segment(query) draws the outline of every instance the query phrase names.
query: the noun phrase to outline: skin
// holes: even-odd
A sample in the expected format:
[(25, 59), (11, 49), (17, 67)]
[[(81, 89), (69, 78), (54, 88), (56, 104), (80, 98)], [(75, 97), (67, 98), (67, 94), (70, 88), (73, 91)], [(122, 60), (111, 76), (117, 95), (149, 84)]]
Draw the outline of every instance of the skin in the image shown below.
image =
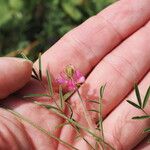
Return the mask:
[[(62, 38), (42, 56), (43, 76), (43, 82), (45, 85), (46, 69), (49, 69), (54, 79), (55, 79), (67, 64), (72, 64), (82, 72), (86, 77), (86, 81), (79, 89), (84, 100), (97, 98), (99, 91), (99, 86), (107, 83), (106, 90), (104, 95), (103, 106), (104, 130), (105, 140), (111, 144), (116, 150), (128, 150), (132, 149), (137, 150), (148, 150), (150, 147), (147, 143), (148, 134), (142, 134), (143, 129), (149, 127), (150, 123), (146, 120), (141, 121), (137, 121), (130, 119), (136, 115), (143, 115), (143, 112), (134, 108), (127, 103), (126, 100), (130, 99), (135, 102), (137, 101), (133, 90), (133, 84), (137, 81), (142, 95), (143, 97), (150, 83), (150, 37), (150, 9), (149, 0), (136, 0), (132, 1), (128, 0), (121, 0), (86, 21), (78, 27), (69, 32)], [(64, 120), (53, 113), (40, 106), (35, 105), (29, 100), (25, 100), (21, 98), (24, 95), (31, 93), (41, 93), (46, 91), (34, 80), (30, 79), (32, 68), (32, 63), (21, 59), (9, 58), (0, 58), (0, 92), (1, 90), (0, 96), (2, 108), (0, 110), (0, 149), (24, 150), (28, 149), (29, 150), (35, 149), (40, 150), (67, 150), (67, 147), (37, 130), (27, 123), (19, 120), (13, 115), (5, 110), (3, 107), (8, 107), (18, 112), (53, 134), (81, 150), (85, 150), (89, 149), (84, 141), (80, 138), (75, 140), (76, 134), (72, 127), (68, 125), (56, 130), (54, 127), (64, 122)], [(79, 102), (77, 93), (75, 93), (70, 100), (71, 105), (75, 113), (75, 119), (86, 126), (81, 105)], [(94, 123), (99, 117), (94, 113), (89, 113)], [(53, 102), (46, 99), (36, 99), (39, 101), (52, 104)], [(56, 83), (53, 84), (56, 88), (55, 95), (55, 100), (58, 101), (57, 87)], [(148, 103), (145, 111), (150, 114), (150, 103)], [(96, 108), (96, 105), (87, 105), (87, 109)], [(38, 62), (35, 61), (34, 68), (38, 69)], [(86, 133), (84, 138), (88, 138), (91, 143), (93, 142)]]

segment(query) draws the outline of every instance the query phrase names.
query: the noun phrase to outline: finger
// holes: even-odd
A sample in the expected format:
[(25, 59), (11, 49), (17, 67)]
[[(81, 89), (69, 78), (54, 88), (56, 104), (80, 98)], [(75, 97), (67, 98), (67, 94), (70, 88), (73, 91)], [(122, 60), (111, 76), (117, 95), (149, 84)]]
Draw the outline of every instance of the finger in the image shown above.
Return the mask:
[[(140, 116), (145, 115), (141, 110), (137, 109), (129, 104), (125, 101), (123, 101), (104, 121), (103, 126), (104, 124), (105, 139), (109, 141), (111, 141), (112, 145), (114, 145), (117, 150), (123, 149), (127, 149), (129, 150), (135, 147), (139, 142), (143, 140), (143, 138), (147, 136), (146, 132), (144, 135), (143, 131), (144, 129), (149, 127), (150, 125), (150, 123), (148, 119), (142, 120), (132, 120), (131, 118), (135, 116)], [(144, 98), (145, 93), (149, 86), (150, 80), (150, 72), (149, 72), (139, 85), (139, 89), (141, 93), (142, 98)], [(134, 91), (130, 94), (130, 96), (125, 99), (129, 99), (136, 103), (137, 103), (137, 100)], [(148, 103), (146, 109), (145, 107), (145, 111), (149, 114), (150, 114), (150, 103)], [(110, 125), (111, 123), (111, 127)]]
[(58, 75), (58, 74), (66, 65), (71, 64), (78, 68), (86, 75), (100, 60), (102, 58), (108, 53), (123, 40), (145, 24), (149, 19), (150, 17), (149, 0), (138, 0), (132, 1), (126, 0), (128, 1), (120, 1), (109, 7), (97, 15), (92, 17), (85, 22), (84, 23), (67, 34), (61, 39), (51, 48), (43, 55), (42, 60), (43, 68), (43, 72), (45, 75), (45, 69), (49, 66), (50, 70), (54, 77)]
[(14, 92), (18, 90), (26, 84), (30, 79), (32, 68), (32, 63), (30, 61), (24, 60), (25, 59), (2, 57), (4, 58), (0, 58), (0, 73), (0, 99), (2, 99), (6, 97)]
[[(125, 41), (112, 52), (107, 56), (106, 55), (105, 62), (103, 59), (98, 65), (89, 76), (86, 81), (80, 89), (80, 92), (85, 101), (90, 100), (94, 100), (98, 98), (100, 85), (107, 83), (103, 101), (103, 116), (105, 116), (129, 93), (132, 88), (134, 83), (142, 78), (144, 75), (150, 68), (149, 63), (150, 65), (150, 58), (148, 54), (150, 53), (150, 40), (147, 34), (149, 34), (150, 30), (149, 25), (150, 27), (150, 24), (148, 24), (142, 29), (141, 29), (135, 33), (129, 38)], [(80, 106), (80, 102), (77, 94), (75, 94), (71, 99), (71, 104), (75, 114), (78, 116), (78, 120), (80, 120), (80, 122), (84, 122), (85, 117), (83, 117), (82, 106)], [(87, 109), (93, 109), (98, 110), (98, 108), (96, 104), (95, 105), (91, 103), (87, 104)], [(97, 113), (93, 112), (91, 114), (92, 120), (93, 118), (96, 123), (98, 118)], [(63, 133), (67, 133), (69, 131), (70, 134), (69, 128), (66, 127), (62, 129)], [(74, 132), (72, 132), (72, 135), (74, 135)], [(63, 138), (64, 138), (63, 134), (61, 134)], [(108, 61), (110, 63), (105, 63)], [(140, 59), (140, 64), (139, 62)]]
[(1, 150), (16, 149), (14, 150), (23, 149), (34, 149), (34, 148), (33, 144), (24, 127), (20, 121), (13, 115), (9, 113), (5, 110), (1, 108), (0, 109), (0, 148)]
[[(98, 99), (100, 85), (102, 85), (106, 84), (105, 93), (103, 99), (103, 116), (105, 116), (115, 107), (119, 104), (122, 100), (130, 91), (133, 87), (134, 83), (139, 81), (147, 72), (150, 68), (150, 56), (149, 58), (150, 50), (150, 39), (147, 34), (150, 34), (150, 23), (148, 23), (148, 24), (134, 34), (120, 45), (112, 52), (107, 55), (96, 67), (91, 73), (84, 84), (80, 87), (80, 92), (82, 96), (86, 100), (93, 100)], [(80, 111), (79, 113), (80, 107), (77, 94), (75, 94), (71, 99), (72, 105), (76, 107), (72, 107), (77, 111), (76, 113), (80, 115), (81, 113)], [(97, 104), (87, 103), (88, 110), (89, 109), (98, 109)], [(97, 118), (97, 113), (96, 113), (91, 112), (92, 118)]]
[(150, 148), (150, 144), (148, 142), (149, 138), (150, 140), (150, 135), (144, 139), (136, 148), (133, 149), (136, 150), (149, 150)]
[[(58, 126), (64, 122), (64, 120), (55, 113), (45, 108), (34, 103), (33, 102), (34, 99), (33, 98), (31, 102), (29, 99), (23, 99), (19, 97), (10, 96), (3, 102), (3, 106), (12, 110), (19, 113), (21, 116), (22, 117), (26, 119), (26, 121), (23, 119), (21, 119), (26, 132), (26, 133), (31, 140), (34, 147), (34, 149), (45, 149), (49, 148), (53, 150), (56, 150), (59, 142), (52, 137), (53, 136), (55, 137), (59, 137), (60, 133), (60, 128), (57, 128)], [(49, 98), (47, 104), (51, 103), (52, 100), (50, 99)], [(45, 133), (46, 132), (52, 135), (52, 136), (49, 136)], [(57, 98), (54, 99), (57, 103), (58, 99), (59, 98), (55, 99)], [(16, 117), (17, 119), (19, 118), (17, 117)], [(35, 125), (35, 126), (33, 125), (34, 123)]]

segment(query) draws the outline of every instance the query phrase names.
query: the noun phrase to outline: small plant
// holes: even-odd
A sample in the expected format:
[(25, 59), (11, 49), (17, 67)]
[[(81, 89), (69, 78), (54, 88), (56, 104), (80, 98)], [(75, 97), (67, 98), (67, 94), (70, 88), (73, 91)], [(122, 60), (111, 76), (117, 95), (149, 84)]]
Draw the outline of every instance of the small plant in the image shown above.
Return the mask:
[[(46, 87), (43, 83), (42, 74), (42, 67), (41, 54), (39, 54), (39, 70), (37, 71), (33, 68), (32, 72), (33, 70), (32, 78), (40, 82), (41, 86), (44, 87), (46, 92), (41, 94), (42, 93), (38, 94), (31, 93), (27, 95), (24, 96), (25, 99), (29, 99), (33, 101), (36, 105), (39, 105), (52, 112), (56, 114), (65, 120), (63, 123), (55, 127), (56, 129), (61, 128), (66, 125), (71, 125), (76, 132), (78, 137), (81, 137), (87, 144), (91, 149), (96, 150), (100, 149), (103, 150), (110, 149), (115, 150), (110, 144), (105, 141), (104, 133), (103, 128), (102, 107), (102, 102), (105, 89), (105, 85), (101, 86), (99, 92), (99, 98), (96, 100), (90, 100), (86, 102), (91, 103), (93, 103), (98, 105), (98, 110), (87, 110), (86, 104), (83, 100), (79, 90), (80, 85), (85, 82), (85, 78), (81, 72), (72, 65), (69, 65), (65, 67), (63, 72), (61, 72), (56, 81), (59, 86), (59, 102), (56, 102), (54, 97), (55, 93), (52, 83), (52, 79), (51, 74), (47, 68), (46, 73), (47, 85)], [(134, 85), (136, 95), (138, 102), (138, 104), (135, 103), (129, 100), (126, 101), (136, 108), (139, 109), (144, 112), (145, 115), (141, 116), (136, 116), (131, 119), (150, 119), (150, 115), (147, 114), (144, 110), (150, 96), (150, 86), (148, 89), (146, 93), (143, 101), (142, 101), (139, 90), (137, 84)], [(79, 101), (81, 105), (83, 112), (84, 116), (88, 126), (86, 127), (77, 121), (74, 117), (74, 110), (73, 110), (71, 105), (69, 99), (75, 91), (78, 95)], [(24, 117), (20, 114), (12, 110), (8, 109), (6, 109), (17, 117), (28, 123), (50, 137), (53, 138), (66, 146), (71, 149), (78, 150), (78, 149), (74, 147), (70, 144), (62, 140), (51, 133), (51, 132), (47, 131), (34, 123), (30, 120)], [(35, 100), (33, 99), (37, 97), (45, 97), (49, 99), (50, 101), (54, 102), (55, 105), (48, 105)], [(91, 111), (98, 113), (98, 120), (95, 126), (94, 124), (89, 113)], [(95, 143), (96, 144), (92, 144), (84, 137), (83, 133), (85, 133), (89, 135), (94, 139)], [(69, 113), (69, 115), (65, 114), (65, 109), (68, 109)], [(29, 59), (22, 53), (21, 52), (22, 57), (26, 59)], [(68, 92), (64, 94), (63, 90), (64, 88), (68, 90)], [(143, 131), (146, 132), (150, 132), (150, 128), (148, 128)]]
[[(61, 72), (56, 81), (59, 85), (59, 103), (55, 101), (54, 97), (55, 91), (54, 93), (52, 82), (52, 78), (50, 73), (48, 69), (46, 71), (47, 87), (43, 85), (42, 80), (42, 70), (41, 53), (39, 56), (39, 68), (38, 73), (33, 67), (33, 71), (32, 78), (33, 78), (41, 83), (41, 84), (45, 89), (46, 93), (38, 94), (31, 93), (27, 95), (23, 96), (25, 97), (23, 98), (30, 99), (37, 105), (39, 105), (51, 111), (64, 119), (66, 121), (55, 128), (57, 129), (69, 124), (74, 128), (79, 138), (80, 136), (88, 145), (91, 149), (96, 150), (100, 148), (104, 150), (107, 148), (114, 150), (114, 148), (108, 143), (104, 140), (102, 113), (102, 102), (105, 86), (101, 86), (100, 89), (99, 99), (97, 100), (93, 100), (87, 101), (91, 103), (95, 103), (99, 106), (99, 110), (87, 110), (85, 102), (83, 100), (79, 90), (78, 89), (83, 82), (84, 84), (85, 78), (81, 72), (72, 65), (69, 65), (65, 67), (63, 72)], [(75, 92), (77, 92), (82, 108), (84, 116), (88, 125), (88, 127), (83, 126), (83, 125), (74, 119), (74, 110), (73, 110), (69, 101), (70, 96)], [(20, 114), (12, 110), (8, 109), (8, 111), (15, 115), (17, 117), (28, 123), (39, 130), (46, 134), (52, 138), (72, 149), (78, 150), (74, 147), (71, 144), (67, 143), (59, 138), (55, 136), (51, 133), (40, 127), (33, 122), (28, 119), (24, 117)], [(45, 97), (49, 98), (49, 100), (54, 102), (55, 105), (49, 105), (33, 100), (37, 97)], [(99, 119), (96, 126), (95, 127), (90, 116), (89, 111), (93, 111), (97, 113), (98, 113)], [(83, 132), (86, 133), (92, 137), (95, 141), (95, 145), (91, 145), (89, 141), (84, 137)], [(64, 109), (67, 108), (70, 112), (70, 116), (66, 115)], [(64, 88), (67, 88), (69, 92), (68, 92), (64, 94), (63, 91)], [(23, 53), (19, 53), (21, 54), (23, 58), (28, 59)]]

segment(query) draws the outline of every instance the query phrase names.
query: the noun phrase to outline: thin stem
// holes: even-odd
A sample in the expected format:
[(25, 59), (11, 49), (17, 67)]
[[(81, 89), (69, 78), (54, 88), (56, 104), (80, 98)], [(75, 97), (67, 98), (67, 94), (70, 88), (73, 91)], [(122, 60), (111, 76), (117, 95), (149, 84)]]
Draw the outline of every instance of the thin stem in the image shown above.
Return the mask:
[(41, 80), (39, 80), (40, 83), (43, 88), (48, 94), (49, 96), (58, 108), (60, 109), (59, 105), (57, 103), (51, 95), (50, 97), (48, 90)]
[[(99, 128), (101, 132), (102, 138), (103, 142), (104, 141), (104, 137), (103, 124), (102, 111), (102, 99), (99, 95), (99, 114), (98, 112), (99, 118)], [(104, 147), (102, 146), (104, 150), (105, 150), (105, 144)]]
[(89, 141), (85, 139), (77, 129), (73, 126), (78, 133), (80, 137), (81, 136), (84, 141), (94, 150), (96, 149), (88, 142)]
[(92, 131), (94, 131), (95, 130), (93, 126), (92, 120), (91, 120), (90, 116), (85, 107), (86, 107), (84, 104), (83, 100), (80, 93), (78, 89), (77, 88), (77, 92), (81, 103), (84, 115), (89, 127), (91, 130)]
[[(85, 118), (88, 124), (91, 131), (95, 132), (95, 127), (94, 129), (92, 121), (90, 117), (90, 116), (85, 107), (86, 107), (80, 93), (77, 87), (77, 91), (79, 98), (80, 99), (83, 110)], [(104, 141), (104, 140), (103, 139), (103, 141)]]
[[(95, 150), (91, 144), (85, 139), (76, 127), (75, 125), (74, 127), (74, 125), (70, 123), (70, 124), (76, 131), (82, 138), (93, 150)], [(70, 120), (72, 118), (73, 112), (71, 107), (71, 106), (70, 107), (68, 103), (64, 103), (70, 108), (71, 108), (70, 111), (71, 109), (71, 116)], [(65, 115), (64, 111), (63, 114)]]
[(54, 110), (50, 109), (59, 116), (65, 119), (69, 122), (73, 124), (77, 127), (82, 129), (87, 132), (94, 137), (97, 141), (101, 141), (102, 142), (106, 145), (108, 146), (113, 150), (115, 150), (110, 144), (102, 140), (99, 136), (92, 132), (90, 131), (92, 130), (90, 130), (77, 122), (72, 119), (69, 118), (61, 113), (60, 113), (57, 111), (53, 109)]
[[(91, 148), (95, 150), (92, 146), (81, 134), (76, 127), (77, 126), (74, 126), (71, 122), (70, 124), (76, 131), (83, 139)], [(42, 106), (44, 104), (42, 103), (41, 103), (34, 101), (35, 104)], [(60, 113), (66, 116), (63, 111), (59, 108), (56, 110), (60, 111)], [(55, 107), (54, 109), (56, 109)], [(68, 122), (69, 122), (69, 121), (68, 120)]]
[(19, 113), (14, 111), (10, 109), (7, 109), (5, 110), (11, 113), (20, 119), (28, 123), (32, 126), (39, 130), (40, 131), (44, 133), (50, 137), (54, 139), (63, 144), (69, 148), (71, 148), (75, 150), (80, 150), (74, 147), (68, 143), (67, 143), (59, 138), (55, 136), (50, 132), (47, 131), (39, 126), (33, 122), (24, 117), (20, 114)]
[(102, 138), (104, 141), (104, 136), (103, 125), (102, 120), (103, 122), (102, 113), (102, 100), (103, 99), (99, 98), (99, 104), (100, 102), (99, 107), (99, 113), (100, 125), (100, 129), (102, 133)]

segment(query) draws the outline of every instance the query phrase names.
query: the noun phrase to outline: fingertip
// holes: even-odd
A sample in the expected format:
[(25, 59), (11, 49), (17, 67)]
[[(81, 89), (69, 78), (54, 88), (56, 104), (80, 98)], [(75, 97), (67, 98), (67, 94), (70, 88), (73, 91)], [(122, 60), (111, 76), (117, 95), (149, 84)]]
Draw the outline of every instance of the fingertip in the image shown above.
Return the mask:
[(0, 75), (0, 91), (1, 91), (0, 95), (0, 99), (2, 99), (6, 97), (16, 91), (23, 87), (30, 79), (32, 71), (32, 65), (33, 65), (31, 61), (19, 58), (2, 57), (1, 59), (0, 57), (0, 70), (1, 74)]

